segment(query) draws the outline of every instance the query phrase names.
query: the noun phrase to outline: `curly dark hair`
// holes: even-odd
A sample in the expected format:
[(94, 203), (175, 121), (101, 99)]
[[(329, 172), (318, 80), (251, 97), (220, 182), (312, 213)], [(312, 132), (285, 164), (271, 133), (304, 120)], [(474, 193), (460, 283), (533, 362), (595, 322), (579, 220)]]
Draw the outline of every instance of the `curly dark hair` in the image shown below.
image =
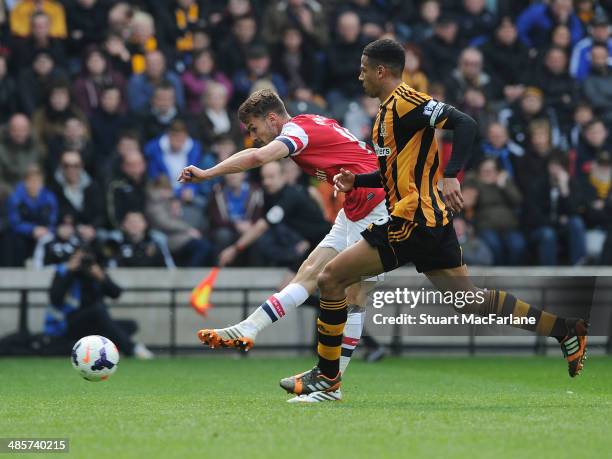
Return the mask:
[(388, 68), (396, 75), (401, 75), (405, 65), (405, 58), (404, 49), (401, 44), (394, 40), (390, 39), (380, 39), (370, 43), (364, 48), (363, 55), (367, 56), (373, 66), (381, 65)]

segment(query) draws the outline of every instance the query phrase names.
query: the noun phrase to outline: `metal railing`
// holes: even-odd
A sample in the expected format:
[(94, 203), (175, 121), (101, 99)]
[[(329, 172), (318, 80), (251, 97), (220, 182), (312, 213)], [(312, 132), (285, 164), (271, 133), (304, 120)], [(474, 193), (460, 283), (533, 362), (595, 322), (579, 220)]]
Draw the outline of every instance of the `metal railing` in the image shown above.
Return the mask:
[[(532, 343), (485, 344), (476, 342), (476, 326), (470, 326), (467, 342), (463, 344), (435, 343), (403, 343), (403, 336), (400, 332), (401, 326), (394, 327), (389, 347), (393, 355), (401, 356), (407, 350), (437, 351), (466, 351), (471, 355), (475, 355), (477, 350), (488, 351), (504, 350), (509, 351), (530, 350), (539, 355), (545, 354), (548, 347), (545, 342), (546, 337), (539, 337)], [(202, 350), (202, 346), (178, 345), (177, 340), (177, 312), (179, 308), (189, 309), (190, 305), (177, 301), (178, 294), (190, 292), (192, 288), (182, 287), (127, 287), (122, 289), (124, 293), (169, 293), (170, 297), (168, 303), (115, 303), (112, 308), (132, 309), (137, 308), (152, 308), (162, 309), (167, 308), (168, 312), (169, 341), (167, 346), (151, 346), (152, 350), (167, 351), (172, 357), (180, 352)], [(0, 309), (18, 309), (18, 318), (17, 333), (29, 334), (28, 322), (30, 308), (37, 308), (42, 309), (47, 307), (47, 303), (38, 302), (34, 303), (29, 300), (31, 294), (48, 292), (48, 288), (38, 287), (0, 287), (0, 293), (19, 293), (19, 305), (0, 303)], [(244, 320), (249, 314), (249, 309), (252, 305), (250, 301), (250, 293), (274, 291), (274, 287), (215, 287), (214, 293), (241, 293), (241, 302), (224, 302), (216, 303), (216, 308), (241, 308), (241, 316)], [(304, 351), (315, 349), (312, 344), (279, 343), (281, 344), (259, 344), (256, 348), (264, 350)], [(611, 317), (607, 342), (605, 346), (607, 353), (612, 354), (612, 317)], [(547, 287), (538, 287), (541, 291), (541, 300), (540, 305), (545, 311), (547, 306)], [(402, 305), (396, 305), (396, 315), (402, 311)]]

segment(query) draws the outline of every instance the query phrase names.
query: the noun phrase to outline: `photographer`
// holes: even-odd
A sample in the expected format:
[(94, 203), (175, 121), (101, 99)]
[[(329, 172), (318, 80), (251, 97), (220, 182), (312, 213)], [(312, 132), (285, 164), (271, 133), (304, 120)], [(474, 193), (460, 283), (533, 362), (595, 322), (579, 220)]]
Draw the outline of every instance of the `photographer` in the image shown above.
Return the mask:
[(105, 296), (115, 299), (121, 295), (122, 289), (111, 279), (98, 262), (94, 253), (88, 247), (77, 249), (66, 264), (59, 264), (49, 292), (51, 306), (45, 319), (45, 334), (68, 339), (73, 341), (87, 335), (100, 334), (112, 340), (125, 355), (146, 359), (154, 356), (144, 345), (132, 342), (131, 336), (137, 331), (137, 324), (132, 320), (113, 320), (104, 301)]

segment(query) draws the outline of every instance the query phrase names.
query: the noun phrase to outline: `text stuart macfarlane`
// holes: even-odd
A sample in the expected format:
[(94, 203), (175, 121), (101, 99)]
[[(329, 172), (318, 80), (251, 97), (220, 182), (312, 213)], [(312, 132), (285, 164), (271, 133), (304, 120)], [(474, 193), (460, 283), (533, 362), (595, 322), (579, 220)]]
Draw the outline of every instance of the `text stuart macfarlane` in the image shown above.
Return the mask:
[(469, 314), (462, 315), (458, 314), (450, 316), (433, 316), (425, 313), (417, 314), (409, 314), (405, 313), (394, 316), (387, 316), (381, 313), (373, 315), (373, 323), (379, 325), (535, 325), (536, 321), (535, 317), (499, 316), (495, 314), (491, 314), (484, 316)]

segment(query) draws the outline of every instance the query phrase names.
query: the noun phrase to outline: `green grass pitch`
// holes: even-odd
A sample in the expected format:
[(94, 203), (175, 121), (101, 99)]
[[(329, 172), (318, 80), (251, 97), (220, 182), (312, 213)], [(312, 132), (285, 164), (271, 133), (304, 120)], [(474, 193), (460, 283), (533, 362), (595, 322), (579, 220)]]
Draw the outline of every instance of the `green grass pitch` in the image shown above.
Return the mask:
[(53, 457), (98, 458), (289, 458), (324, 457), (355, 458), (369, 457), (410, 458), (464, 457), (469, 458), (612, 458), (612, 359), (601, 357), (588, 360), (584, 375), (573, 380), (568, 377), (563, 359), (527, 357), (471, 358), (444, 358), (424, 357), (386, 360), (375, 366), (353, 361), (344, 383), (344, 402), (295, 406), (284, 402), (288, 398), (278, 386), (279, 378), (309, 368), (314, 359), (212, 358), (183, 357), (146, 362), (123, 359), (116, 374), (107, 382), (91, 383), (81, 379), (71, 367), (68, 359), (0, 359), (0, 437), (70, 437), (71, 454), (57, 454)]

